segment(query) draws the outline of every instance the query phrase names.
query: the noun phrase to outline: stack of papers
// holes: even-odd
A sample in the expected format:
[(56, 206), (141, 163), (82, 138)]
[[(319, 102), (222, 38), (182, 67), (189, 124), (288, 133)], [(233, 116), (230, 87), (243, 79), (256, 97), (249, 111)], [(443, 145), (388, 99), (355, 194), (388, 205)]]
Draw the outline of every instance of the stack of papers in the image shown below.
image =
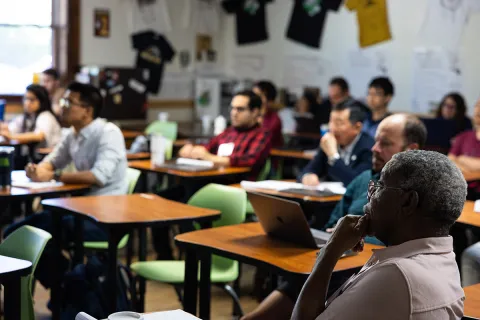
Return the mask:
[(241, 181), (241, 187), (245, 189), (267, 189), (272, 190), (279, 191), (287, 189), (301, 189), (314, 190), (325, 191), (341, 195), (345, 194), (346, 190), (342, 182), (322, 182), (317, 186), (314, 187), (306, 186), (300, 183), (283, 181), (271, 180), (267, 180), (263, 181), (254, 182), (248, 181)]
[(62, 182), (53, 181), (47, 182), (32, 182), (26, 175), (25, 171), (21, 170), (23, 171), (12, 171), (11, 177), (12, 179), (12, 186), (15, 187), (31, 189), (39, 189), (46, 188), (63, 186)]
[(176, 160), (176, 164), (181, 165), (187, 165), (201, 167), (212, 168), (214, 167), (214, 163), (211, 161), (200, 160), (185, 158), (179, 158)]
[(476, 200), (474, 206), (474, 212), (476, 212), (480, 213), (480, 200)]

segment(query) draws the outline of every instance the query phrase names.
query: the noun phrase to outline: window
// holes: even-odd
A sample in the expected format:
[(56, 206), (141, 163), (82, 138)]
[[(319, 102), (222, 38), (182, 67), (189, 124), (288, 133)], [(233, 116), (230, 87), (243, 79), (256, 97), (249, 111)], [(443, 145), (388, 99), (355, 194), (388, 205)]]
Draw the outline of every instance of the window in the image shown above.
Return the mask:
[(53, 65), (53, 48), (54, 30), (52, 20), (52, 0), (0, 0), (0, 41), (1, 45), (0, 56), (0, 95), (23, 95), (26, 87), (33, 82), (33, 74), (40, 72)]

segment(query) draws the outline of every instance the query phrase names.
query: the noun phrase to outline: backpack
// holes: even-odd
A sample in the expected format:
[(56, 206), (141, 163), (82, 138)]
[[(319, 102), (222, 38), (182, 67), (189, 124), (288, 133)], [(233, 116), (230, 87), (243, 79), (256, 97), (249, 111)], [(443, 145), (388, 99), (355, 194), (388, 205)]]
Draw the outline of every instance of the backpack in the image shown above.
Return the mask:
[[(109, 314), (107, 307), (106, 292), (106, 282), (107, 266), (106, 259), (96, 255), (89, 256), (86, 264), (79, 264), (64, 276), (63, 287), (63, 303), (61, 315), (61, 320), (69, 320), (74, 319), (77, 314), (82, 311), (96, 318), (100, 319), (107, 318)], [(129, 270), (123, 265), (119, 265), (117, 275), (117, 311), (128, 311), (133, 309), (133, 303), (131, 298), (135, 296), (133, 292), (134, 285), (133, 278)]]

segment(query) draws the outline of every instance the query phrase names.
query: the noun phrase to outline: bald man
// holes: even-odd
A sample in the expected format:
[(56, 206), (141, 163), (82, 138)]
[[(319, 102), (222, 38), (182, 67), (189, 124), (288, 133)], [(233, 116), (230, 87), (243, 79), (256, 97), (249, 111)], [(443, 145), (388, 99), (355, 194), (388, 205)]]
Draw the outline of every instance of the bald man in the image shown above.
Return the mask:
[[(325, 227), (328, 232), (332, 232), (339, 219), (347, 215), (364, 215), (363, 208), (368, 202), (367, 197), (368, 185), (370, 180), (378, 181), (381, 171), (387, 162), (396, 154), (403, 151), (422, 149), (425, 143), (427, 135), (427, 130), (421, 121), (413, 115), (397, 114), (385, 118), (379, 125), (375, 137), (375, 143), (371, 150), (373, 154), (372, 159), (372, 169), (365, 171), (355, 178), (348, 186), (345, 194), (342, 199), (336, 206), (331, 214), (330, 218)], [(273, 292), (252, 312), (243, 317), (242, 320), (261, 319), (270, 319), (275, 320), (290, 319), (294, 306), (301, 289), (302, 283), (296, 283), (284, 282)], [(379, 244), (379, 241), (375, 237), (366, 241)]]

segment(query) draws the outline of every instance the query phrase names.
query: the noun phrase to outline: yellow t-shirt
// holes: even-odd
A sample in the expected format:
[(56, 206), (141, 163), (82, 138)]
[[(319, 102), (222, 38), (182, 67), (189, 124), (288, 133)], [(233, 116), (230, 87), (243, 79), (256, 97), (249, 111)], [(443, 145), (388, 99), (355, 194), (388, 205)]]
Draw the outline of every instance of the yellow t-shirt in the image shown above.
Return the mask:
[(357, 10), (357, 18), (359, 29), (360, 47), (365, 47), (384, 41), (392, 39), (388, 20), (386, 0), (347, 0), (345, 5), (350, 10)]

